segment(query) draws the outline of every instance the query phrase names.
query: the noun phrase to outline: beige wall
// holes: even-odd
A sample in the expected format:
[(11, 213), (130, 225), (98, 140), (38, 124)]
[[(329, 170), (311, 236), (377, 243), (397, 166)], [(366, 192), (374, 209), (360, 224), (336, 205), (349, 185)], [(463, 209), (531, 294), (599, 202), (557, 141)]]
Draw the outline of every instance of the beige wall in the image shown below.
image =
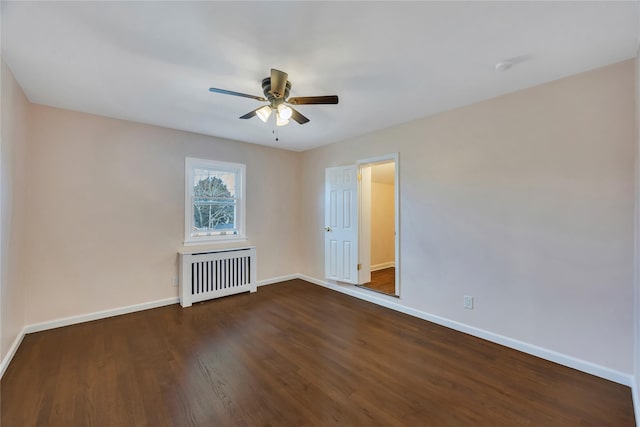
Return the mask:
[[(627, 373), (632, 373), (633, 313), (633, 262), (635, 106), (633, 61), (627, 61), (540, 86), (303, 153), (302, 224), (303, 256), (302, 273), (323, 280), (323, 186), (324, 168), (395, 152), (399, 152), (401, 294), (399, 304)], [(463, 310), (463, 295), (475, 296), (474, 310)]]
[(298, 196), (301, 170), (297, 161), (298, 153), (106, 118), (42, 106), (33, 105), (31, 109), (29, 175), (26, 199), (26, 220), (29, 226), (25, 232), (24, 258), (29, 260), (24, 271), (25, 291), (29, 297), (26, 312), (27, 324), (158, 300), (177, 296), (177, 288), (173, 286), (173, 277), (177, 275), (177, 252), (184, 238), (184, 164), (186, 156), (247, 164), (247, 235), (258, 251), (258, 280), (267, 279), (297, 272), (299, 263), (299, 206), (294, 202)]
[(18, 275), (19, 260), (18, 256), (23, 238), (23, 194), (17, 189), (23, 185), (25, 173), (27, 141), (27, 124), (29, 103), (6, 64), (1, 61), (1, 142), (0, 146), (1, 170), (1, 237), (1, 272), (0, 297), (1, 301), (0, 360), (4, 359), (9, 349), (25, 325), (24, 311), (25, 303), (25, 294)]
[(394, 216), (394, 187), (393, 185), (376, 182), (371, 182), (371, 265), (374, 266), (382, 264), (386, 264), (394, 262), (395, 241), (394, 236), (395, 221)]

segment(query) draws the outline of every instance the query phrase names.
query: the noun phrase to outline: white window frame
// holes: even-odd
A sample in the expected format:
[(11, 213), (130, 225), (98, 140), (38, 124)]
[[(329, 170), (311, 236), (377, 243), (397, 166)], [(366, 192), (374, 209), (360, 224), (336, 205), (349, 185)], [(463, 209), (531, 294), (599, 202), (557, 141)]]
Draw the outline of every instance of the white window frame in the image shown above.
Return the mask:
[[(242, 241), (247, 239), (245, 230), (246, 208), (245, 202), (246, 188), (246, 165), (242, 164), (195, 158), (185, 157), (185, 234), (184, 245), (193, 245), (207, 243), (211, 243), (235, 241)], [(194, 213), (193, 210), (193, 188), (194, 170), (200, 168), (216, 170), (235, 173), (239, 182), (236, 182), (236, 223), (239, 234), (196, 236), (192, 235)]]

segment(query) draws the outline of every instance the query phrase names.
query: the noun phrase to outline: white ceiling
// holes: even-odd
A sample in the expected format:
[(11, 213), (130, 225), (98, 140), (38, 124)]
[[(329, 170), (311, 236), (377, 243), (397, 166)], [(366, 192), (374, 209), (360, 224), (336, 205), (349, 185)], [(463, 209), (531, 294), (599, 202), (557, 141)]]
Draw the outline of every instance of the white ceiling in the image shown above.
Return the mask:
[[(299, 151), (334, 142), (633, 57), (638, 45), (638, 2), (256, 2), (2, 2), (2, 56), (31, 102), (112, 117)], [(340, 104), (296, 107), (312, 121), (302, 126), (294, 122), (279, 129), (279, 142), (273, 136), (274, 123), (264, 124), (257, 118), (239, 121), (240, 116), (260, 106), (258, 101), (207, 92), (211, 86), (262, 96), (260, 83), (272, 67), (288, 72), (292, 85), (291, 96), (340, 95)], [(508, 72), (496, 73), (494, 63), (510, 58), (521, 60)]]

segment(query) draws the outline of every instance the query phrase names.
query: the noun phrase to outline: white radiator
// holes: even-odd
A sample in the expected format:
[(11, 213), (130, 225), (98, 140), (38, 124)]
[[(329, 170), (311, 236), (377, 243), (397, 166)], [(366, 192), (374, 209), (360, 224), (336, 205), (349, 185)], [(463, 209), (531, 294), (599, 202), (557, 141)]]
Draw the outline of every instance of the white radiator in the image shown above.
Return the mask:
[(256, 247), (252, 247), (189, 253), (180, 253), (180, 280), (179, 285), (181, 307), (188, 307), (197, 302), (243, 292), (255, 292), (257, 288), (256, 259)]

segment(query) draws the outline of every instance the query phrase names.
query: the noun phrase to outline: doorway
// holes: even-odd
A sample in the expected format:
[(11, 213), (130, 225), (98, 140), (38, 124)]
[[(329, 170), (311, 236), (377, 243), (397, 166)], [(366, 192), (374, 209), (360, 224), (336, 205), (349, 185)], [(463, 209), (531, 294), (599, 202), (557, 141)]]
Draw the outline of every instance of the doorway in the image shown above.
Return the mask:
[(360, 215), (359, 228), (360, 266), (358, 287), (392, 296), (399, 297), (399, 287), (397, 263), (398, 246), (397, 241), (398, 218), (397, 211), (397, 158), (395, 155), (384, 158), (370, 159), (359, 162), (360, 183), (359, 194)]
[(395, 297), (400, 297), (400, 272), (399, 199), (399, 174), (398, 153), (364, 160), (354, 165), (327, 167), (325, 173), (325, 277), (331, 281), (347, 283), (372, 291)]

